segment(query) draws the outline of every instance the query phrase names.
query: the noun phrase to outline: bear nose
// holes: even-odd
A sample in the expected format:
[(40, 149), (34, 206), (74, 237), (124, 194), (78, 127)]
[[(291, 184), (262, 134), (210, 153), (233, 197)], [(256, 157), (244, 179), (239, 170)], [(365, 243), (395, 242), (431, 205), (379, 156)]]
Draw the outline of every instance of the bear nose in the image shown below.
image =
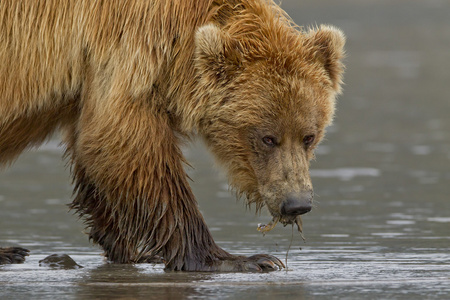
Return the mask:
[(283, 203), (282, 202), (281, 209), (281, 214), (284, 215), (301, 215), (309, 212), (312, 208), (312, 193), (308, 192), (307, 193), (303, 193), (299, 195), (289, 195)]

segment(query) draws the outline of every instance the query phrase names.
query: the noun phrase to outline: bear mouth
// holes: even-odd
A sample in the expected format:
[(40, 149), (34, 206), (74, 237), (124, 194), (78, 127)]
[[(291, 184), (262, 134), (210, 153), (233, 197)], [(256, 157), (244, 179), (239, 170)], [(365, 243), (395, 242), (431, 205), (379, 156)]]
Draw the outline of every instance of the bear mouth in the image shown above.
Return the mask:
[(272, 230), (276, 225), (279, 221), (284, 226), (286, 226), (290, 224), (296, 224), (298, 230), (301, 234), (303, 231), (301, 215), (293, 216), (285, 215), (283, 216), (276, 216), (267, 224), (258, 224), (257, 230), (263, 233), (264, 234)]
[(284, 224), (283, 225), (283, 226), (287, 226), (289, 224), (296, 224), (297, 226), (298, 231), (301, 233), (303, 232), (302, 221), (301, 216), (299, 215), (295, 216), (282, 216), (280, 219), (280, 223)]

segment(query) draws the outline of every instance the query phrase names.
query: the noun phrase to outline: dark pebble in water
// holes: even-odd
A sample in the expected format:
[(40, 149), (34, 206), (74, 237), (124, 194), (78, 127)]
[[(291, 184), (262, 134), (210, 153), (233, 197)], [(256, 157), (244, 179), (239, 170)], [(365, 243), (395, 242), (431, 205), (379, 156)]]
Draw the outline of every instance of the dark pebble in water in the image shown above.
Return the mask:
[(48, 256), (42, 260), (39, 261), (39, 266), (44, 267), (48, 267), (56, 269), (76, 269), (83, 268), (83, 267), (77, 264), (69, 255), (65, 254), (55, 254)]

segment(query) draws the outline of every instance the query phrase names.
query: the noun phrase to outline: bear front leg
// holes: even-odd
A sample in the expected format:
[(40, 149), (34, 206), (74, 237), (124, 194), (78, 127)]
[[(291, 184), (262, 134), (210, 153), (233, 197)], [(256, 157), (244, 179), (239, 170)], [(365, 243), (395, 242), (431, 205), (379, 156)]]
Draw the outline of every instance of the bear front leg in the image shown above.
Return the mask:
[(66, 139), (73, 166), (72, 170), (75, 183), (75, 198), (71, 206), (84, 218), (90, 230), (89, 236), (96, 243), (102, 246), (108, 259), (117, 263), (133, 263), (147, 261), (161, 255), (167, 270), (198, 271), (257, 271), (278, 269), (284, 267), (280, 260), (271, 256), (263, 255), (249, 257), (233, 256), (216, 245), (198, 208), (197, 203), (188, 184), (183, 164), (184, 160), (178, 141), (168, 114), (153, 107), (148, 97), (136, 98), (123, 96), (105, 100), (101, 104), (85, 101), (78, 125)]

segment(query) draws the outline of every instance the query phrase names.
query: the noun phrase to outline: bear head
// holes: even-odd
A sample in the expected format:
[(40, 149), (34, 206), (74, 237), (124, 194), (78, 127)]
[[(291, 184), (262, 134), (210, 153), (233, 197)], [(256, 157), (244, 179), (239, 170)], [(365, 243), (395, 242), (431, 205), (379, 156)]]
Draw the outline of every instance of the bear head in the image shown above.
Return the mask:
[(220, 163), (227, 169), (230, 185), (241, 195), (246, 196), (249, 204), (255, 204), (258, 210), (265, 205), (273, 217), (285, 224), (293, 224), (298, 216), (312, 210), (313, 190), (309, 173), (309, 162), (314, 156), (314, 150), (323, 137), (326, 127), (331, 123), (335, 108), (335, 98), (341, 91), (345, 37), (341, 31), (331, 26), (322, 26), (304, 31), (296, 29), (291, 23), (276, 20), (269, 24), (261, 25), (251, 21), (244, 26), (233, 24), (221, 27), (216, 24), (209, 24), (199, 28), (196, 34), (196, 46), (197, 98), (202, 107), (197, 127), (199, 132)]

